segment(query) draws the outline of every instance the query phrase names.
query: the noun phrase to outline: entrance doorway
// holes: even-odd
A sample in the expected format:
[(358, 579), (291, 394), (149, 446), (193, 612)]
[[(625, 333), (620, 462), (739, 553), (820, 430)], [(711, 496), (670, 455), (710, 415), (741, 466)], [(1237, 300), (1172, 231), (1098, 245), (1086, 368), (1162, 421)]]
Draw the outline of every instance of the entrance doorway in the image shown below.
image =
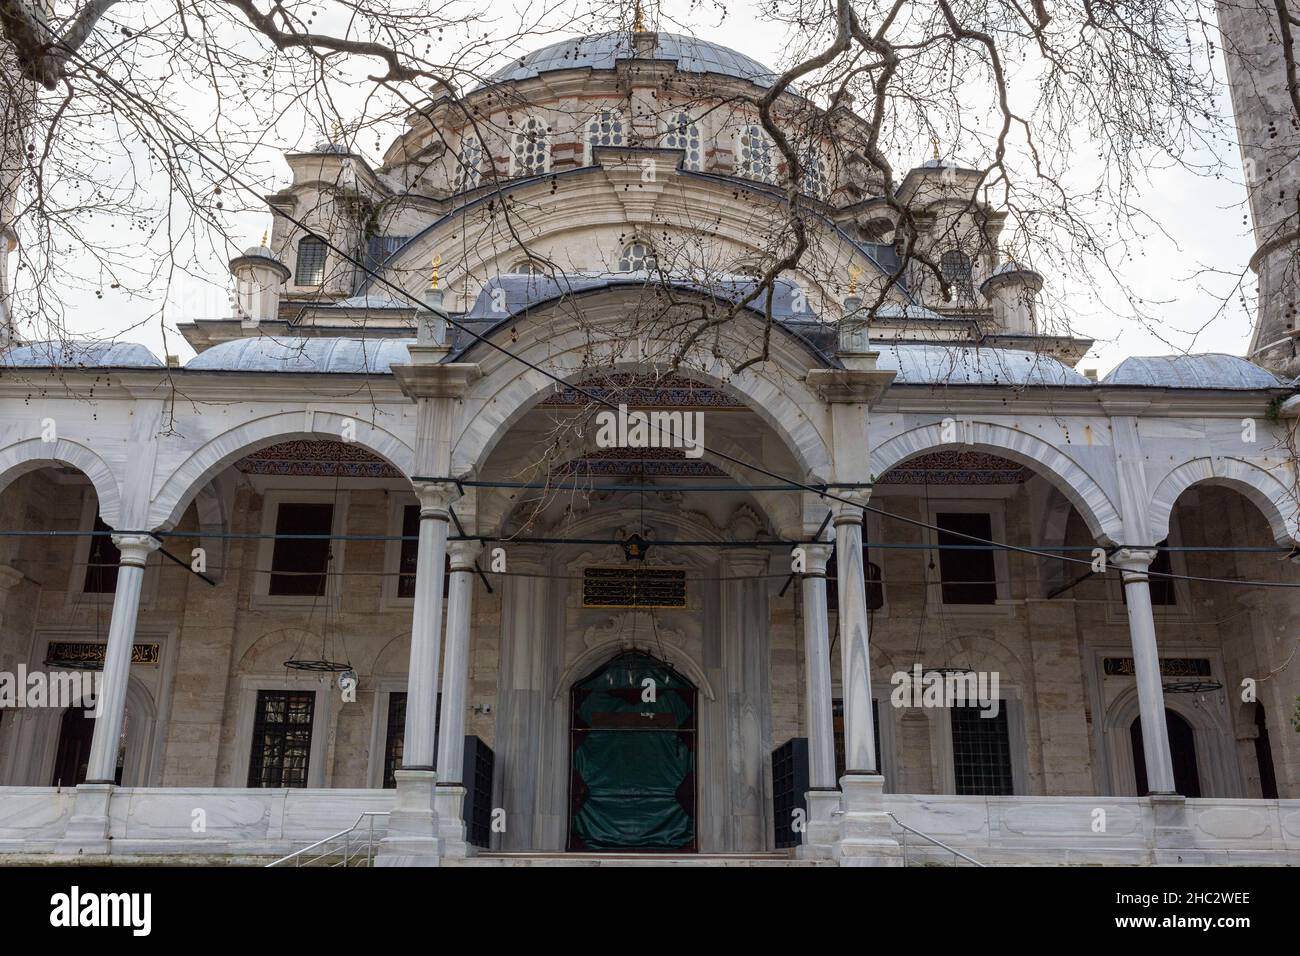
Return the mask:
[[(1169, 739), (1176, 792), (1185, 797), (1201, 797), (1195, 746), (1195, 732), (1190, 723), (1175, 711), (1166, 708), (1165, 713)], [(1150, 792), (1148, 786), (1140, 718), (1134, 718), (1130, 730), (1137, 790), (1137, 796), (1147, 796)]]
[(623, 652), (572, 686), (571, 694), (571, 726), (570, 821), (567, 847), (571, 851), (692, 852), (697, 849), (696, 805), (696, 687), (667, 664), (641, 651)]

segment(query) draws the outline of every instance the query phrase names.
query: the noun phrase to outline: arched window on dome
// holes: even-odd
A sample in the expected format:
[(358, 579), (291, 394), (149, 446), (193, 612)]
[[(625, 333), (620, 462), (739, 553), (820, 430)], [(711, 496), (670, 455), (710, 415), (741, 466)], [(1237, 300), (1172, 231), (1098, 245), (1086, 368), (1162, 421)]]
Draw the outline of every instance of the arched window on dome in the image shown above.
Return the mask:
[(737, 175), (764, 183), (774, 183), (776, 179), (776, 151), (773, 142), (759, 124), (748, 124), (741, 127), (737, 137), (736, 162)]
[(968, 304), (974, 301), (974, 295), (972, 277), (972, 259), (959, 249), (950, 249), (941, 254), (940, 267), (945, 278), (950, 283), (954, 300), (962, 304)]
[(830, 183), (826, 165), (820, 153), (810, 148), (803, 158), (804, 171), (803, 169), (802, 193), (822, 201), (827, 200), (830, 194)]
[(592, 116), (587, 125), (587, 133), (585, 143), (585, 165), (591, 165), (594, 161), (594, 151), (596, 147), (624, 146), (626, 142), (625, 125), (622, 113), (617, 109), (600, 110)]
[(517, 176), (541, 175), (549, 171), (550, 165), (549, 135), (543, 122), (535, 117), (527, 117), (513, 135), (512, 154), (512, 175)]
[(530, 258), (523, 258), (512, 263), (509, 269), (509, 274), (516, 275), (538, 276), (543, 274), (542, 265), (535, 260)]
[(457, 169), (454, 184), (454, 191), (458, 193), (471, 189), (477, 188), (480, 183), (483, 154), (483, 148), (478, 136), (470, 135), (462, 138), (457, 158)]
[(638, 239), (624, 246), (617, 264), (617, 271), (622, 273), (654, 271), (657, 267), (657, 259), (651, 245)]
[(294, 282), (298, 285), (321, 285), (324, 280), (326, 257), (326, 243), (319, 237), (307, 235), (298, 243)]
[(667, 118), (662, 134), (662, 148), (684, 151), (682, 169), (697, 171), (703, 169), (703, 157), (702, 140), (699, 125), (691, 117), (689, 113), (682, 111)]

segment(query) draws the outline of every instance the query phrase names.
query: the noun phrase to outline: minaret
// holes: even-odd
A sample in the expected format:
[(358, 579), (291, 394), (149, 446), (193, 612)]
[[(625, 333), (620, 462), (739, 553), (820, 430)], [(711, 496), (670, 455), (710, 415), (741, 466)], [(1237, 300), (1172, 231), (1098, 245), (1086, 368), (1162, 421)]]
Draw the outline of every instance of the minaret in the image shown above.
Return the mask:
[[(1300, 230), (1300, 122), (1287, 85), (1287, 69), (1275, 5), (1260, 0), (1218, 0), (1218, 15), (1257, 247), (1250, 264), (1259, 277), (1257, 315), (1248, 355), (1253, 362), (1290, 376), (1300, 374), (1299, 323), (1296, 309), (1300, 306)], [(1292, 49), (1300, 59), (1300, 27), (1291, 26)]]

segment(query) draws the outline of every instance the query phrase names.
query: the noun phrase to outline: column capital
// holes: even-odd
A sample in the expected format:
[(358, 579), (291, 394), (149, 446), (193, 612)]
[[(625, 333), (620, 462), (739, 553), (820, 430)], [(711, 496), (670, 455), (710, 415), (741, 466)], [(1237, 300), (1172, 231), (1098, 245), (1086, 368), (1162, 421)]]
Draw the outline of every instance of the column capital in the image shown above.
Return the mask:
[(1127, 572), (1141, 575), (1145, 578), (1145, 573), (1159, 553), (1156, 548), (1128, 547), (1121, 547), (1110, 555), (1109, 562)]
[(474, 561), (483, 549), (483, 543), (476, 539), (464, 539), (448, 541), (448, 552), (450, 560), (450, 571), (455, 572), (472, 572), (474, 568)]
[(850, 523), (863, 524), (865, 514), (864, 510), (870, 496), (870, 489), (856, 489), (847, 491), (836, 491), (836, 495), (844, 500), (834, 502), (833, 509), (834, 515), (832, 523), (836, 527), (844, 523)]
[(159, 540), (150, 535), (137, 533), (121, 534), (114, 534), (110, 537), (120, 553), (120, 565), (143, 567), (146, 563), (150, 554), (161, 546)]
[(457, 486), (452, 482), (422, 481), (424, 482), (413, 482), (413, 489), (420, 502), (421, 518), (430, 517), (450, 520), (449, 508), (461, 496)]
[(804, 549), (806, 570), (804, 575), (825, 575), (827, 564), (834, 548), (829, 544), (806, 544), (799, 546)]
[(728, 548), (724, 553), (725, 568), (739, 575), (758, 577), (765, 574), (769, 571), (771, 564), (771, 554), (769, 549), (763, 548)]

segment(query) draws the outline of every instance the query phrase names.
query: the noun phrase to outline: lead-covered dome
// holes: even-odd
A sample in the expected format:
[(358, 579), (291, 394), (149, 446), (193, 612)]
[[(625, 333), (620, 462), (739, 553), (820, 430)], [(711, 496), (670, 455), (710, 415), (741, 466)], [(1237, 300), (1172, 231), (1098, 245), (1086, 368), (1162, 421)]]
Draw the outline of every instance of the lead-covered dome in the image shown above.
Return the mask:
[(650, 55), (637, 52), (631, 31), (615, 31), (556, 42), (518, 58), (492, 75), (487, 85), (524, 80), (549, 72), (572, 69), (613, 70), (618, 60), (634, 58), (675, 61), (680, 72), (721, 75), (746, 80), (760, 86), (771, 86), (779, 76), (778, 72), (733, 49), (697, 38), (667, 33), (655, 33), (656, 46)]

